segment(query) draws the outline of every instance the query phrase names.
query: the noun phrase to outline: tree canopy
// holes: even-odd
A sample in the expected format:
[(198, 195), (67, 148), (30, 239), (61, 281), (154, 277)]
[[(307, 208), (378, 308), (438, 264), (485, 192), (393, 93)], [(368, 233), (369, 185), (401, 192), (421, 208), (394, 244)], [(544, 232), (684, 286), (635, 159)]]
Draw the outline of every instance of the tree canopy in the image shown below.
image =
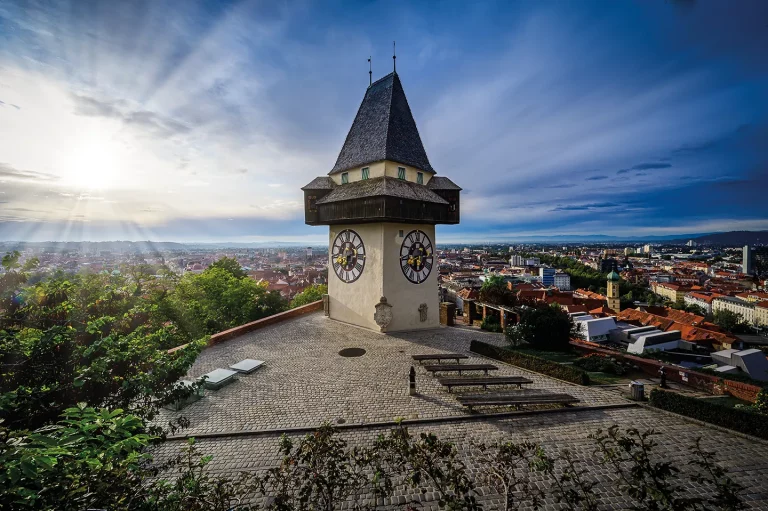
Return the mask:
[(526, 345), (536, 349), (557, 351), (568, 350), (570, 340), (573, 335), (574, 324), (569, 315), (556, 304), (535, 303), (521, 308), (519, 323), (507, 328), (506, 333), (509, 341), (515, 346)]
[(305, 305), (322, 299), (324, 294), (328, 293), (327, 285), (312, 284), (303, 291), (295, 296), (291, 302), (289, 307), (293, 308)]

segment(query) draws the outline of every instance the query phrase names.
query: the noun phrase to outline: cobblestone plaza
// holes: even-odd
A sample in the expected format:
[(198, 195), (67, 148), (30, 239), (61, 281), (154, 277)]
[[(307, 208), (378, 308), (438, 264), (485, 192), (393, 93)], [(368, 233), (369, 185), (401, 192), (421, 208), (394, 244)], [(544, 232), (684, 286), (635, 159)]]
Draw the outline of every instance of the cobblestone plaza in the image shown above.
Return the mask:
[[(577, 386), (469, 353), (471, 339), (502, 344), (503, 336), (461, 328), (446, 328), (387, 336), (330, 320), (318, 312), (272, 325), (204, 350), (188, 374), (194, 378), (218, 368), (225, 368), (247, 357), (265, 361), (264, 367), (217, 391), (207, 391), (205, 397), (179, 411), (192, 422), (184, 434), (197, 437), (200, 451), (214, 456), (210, 470), (225, 472), (265, 469), (279, 462), (278, 441), (281, 431), (316, 427), (327, 421), (345, 427), (340, 433), (351, 444), (368, 444), (380, 433), (386, 431), (397, 418), (415, 419), (411, 432), (430, 431), (445, 439), (482, 442), (531, 440), (542, 443), (551, 453), (567, 448), (589, 463), (591, 476), (600, 481), (599, 490), (606, 510), (625, 506), (612, 484), (613, 473), (596, 463), (589, 434), (617, 423), (620, 427), (659, 430), (657, 454), (686, 464), (690, 445), (700, 436), (706, 449), (716, 451), (718, 461), (729, 469), (732, 477), (747, 488), (745, 498), (754, 509), (768, 508), (768, 443), (709, 427), (649, 408), (631, 406), (619, 393), (597, 387)], [(544, 390), (569, 394), (581, 400), (576, 406), (542, 413), (483, 418), (476, 413), (470, 414), (431, 376), (416, 364), (417, 396), (408, 395), (408, 374), (414, 354), (453, 352), (471, 355), (464, 363), (493, 363), (499, 366), (498, 375), (518, 375), (533, 379), (529, 392)], [(337, 353), (344, 348), (363, 348), (367, 352), (359, 357), (343, 357)], [(168, 441), (161, 449), (167, 455), (182, 445), (180, 441)], [(165, 412), (164, 420), (173, 418), (177, 413)], [(488, 503), (493, 509), (493, 496), (488, 495)], [(296, 431), (289, 433), (298, 437), (305, 433)], [(399, 495), (406, 497), (408, 493), (404, 487)], [(426, 508), (433, 506), (426, 495)], [(487, 412), (511, 411), (499, 408)], [(553, 501), (550, 508), (559, 509)]]

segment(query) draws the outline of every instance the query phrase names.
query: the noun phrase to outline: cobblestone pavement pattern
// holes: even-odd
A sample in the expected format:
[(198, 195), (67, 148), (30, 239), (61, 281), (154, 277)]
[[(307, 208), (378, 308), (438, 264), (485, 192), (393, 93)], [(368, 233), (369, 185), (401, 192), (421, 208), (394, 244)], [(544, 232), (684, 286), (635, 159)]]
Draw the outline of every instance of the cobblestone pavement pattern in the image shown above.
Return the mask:
[[(407, 377), (414, 353), (462, 352), (473, 356), (462, 363), (490, 362), (467, 351), (472, 338), (499, 344), (504, 341), (500, 335), (454, 328), (385, 336), (332, 321), (318, 313), (283, 322), (204, 350), (190, 371), (192, 378), (250, 357), (266, 361), (265, 367), (218, 391), (213, 391), (180, 412), (192, 421), (187, 434), (319, 426), (324, 421), (365, 424), (396, 419), (468, 416), (458, 421), (411, 426), (411, 432), (432, 431), (447, 440), (460, 440), (459, 445), (501, 440), (541, 442), (552, 454), (567, 448), (581, 461), (588, 464), (591, 476), (600, 482), (598, 488), (603, 509), (622, 509), (628, 505), (612, 485), (613, 471), (596, 463), (592, 441), (587, 438), (590, 433), (617, 424), (622, 428), (654, 429), (660, 432), (656, 454), (684, 466), (689, 459), (688, 448), (701, 436), (704, 448), (717, 451), (717, 458), (735, 480), (747, 487), (745, 498), (752, 509), (768, 509), (768, 444), (693, 423), (665, 413), (642, 408), (591, 410), (564, 410), (558, 413), (483, 420), (471, 419), (464, 408), (416, 363), (418, 396), (408, 396)], [(210, 469), (217, 472), (265, 469), (278, 463), (278, 434), (270, 433), (256, 436), (198, 439), (200, 452), (214, 456)], [(495, 361), (499, 375), (523, 375), (533, 380), (532, 389), (568, 393), (581, 399), (581, 406), (626, 403), (620, 395), (607, 389), (580, 387)], [(368, 445), (387, 428), (369, 426), (340, 432), (350, 445)], [(367, 354), (357, 358), (342, 358), (337, 351), (350, 347), (363, 347)], [(178, 451), (182, 442), (168, 442), (159, 448), (159, 459)], [(412, 491), (401, 486), (394, 503), (412, 499)], [(487, 509), (496, 509), (499, 501), (484, 488)], [(430, 494), (421, 496), (425, 510), (438, 509)], [(548, 502), (544, 509), (561, 509), (555, 502)], [(177, 415), (165, 412), (163, 420)], [(474, 470), (474, 464), (469, 458), (466, 463)]]
[[(251, 375), (240, 375), (237, 381), (217, 391), (207, 391), (205, 397), (181, 411), (191, 422), (190, 434), (230, 431), (316, 426), (327, 420), (335, 423), (340, 419), (347, 423), (364, 423), (393, 420), (397, 418), (429, 418), (462, 415), (467, 413), (443, 387), (411, 358), (413, 354), (456, 352), (473, 355), (462, 363), (493, 363), (499, 367), (492, 375), (521, 375), (534, 380), (529, 391), (542, 390), (568, 393), (580, 399), (579, 405), (597, 405), (624, 402), (621, 397), (596, 389), (573, 385), (469, 353), (470, 340), (476, 339), (499, 344), (504, 342), (501, 335), (461, 329), (448, 328), (388, 336), (336, 322), (316, 313), (267, 327), (204, 350), (189, 372), (189, 377), (197, 377), (218, 368), (225, 368), (245, 358), (264, 360), (266, 364)], [(408, 396), (408, 371), (413, 364), (417, 369), (417, 396)], [(367, 350), (364, 356), (349, 358), (339, 356), (339, 350), (356, 346)], [(477, 387), (454, 389), (454, 393), (480, 391)]]

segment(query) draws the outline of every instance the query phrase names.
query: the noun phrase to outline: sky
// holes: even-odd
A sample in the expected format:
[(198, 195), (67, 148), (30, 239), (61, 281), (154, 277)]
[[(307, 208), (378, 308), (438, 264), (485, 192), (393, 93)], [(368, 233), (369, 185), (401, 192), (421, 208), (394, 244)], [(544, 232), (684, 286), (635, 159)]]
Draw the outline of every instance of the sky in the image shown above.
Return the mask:
[(447, 176), (462, 187), (462, 223), (438, 228), (438, 241), (501, 241), (529, 236), (580, 235), (646, 236), (768, 228), (768, 1), (718, 0), (431, 2), (366, 1), (342, 2), (280, 1), (6, 1), (0, 2), (0, 240), (297, 241), (326, 242), (328, 229), (304, 225), (301, 186), (331, 170), (368, 85), (368, 59), (371, 55), (374, 80), (392, 71), (392, 41), (397, 40), (397, 68), (430, 161), (439, 175)]

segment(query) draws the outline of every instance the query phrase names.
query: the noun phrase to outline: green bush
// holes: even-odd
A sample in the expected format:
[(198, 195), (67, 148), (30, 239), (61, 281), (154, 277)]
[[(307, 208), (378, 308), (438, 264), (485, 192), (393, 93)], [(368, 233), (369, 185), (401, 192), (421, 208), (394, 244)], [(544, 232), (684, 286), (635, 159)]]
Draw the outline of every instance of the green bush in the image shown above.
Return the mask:
[(470, 346), (470, 351), (536, 372), (581, 385), (589, 385), (590, 381), (589, 376), (586, 372), (579, 368), (561, 364), (538, 357), (518, 352), (508, 349), (500, 348), (484, 342), (473, 340)]
[(502, 333), (503, 331), (501, 325), (496, 318), (487, 317), (482, 320), (481, 329), (491, 332), (498, 333)]
[(586, 371), (595, 372), (601, 372), (620, 376), (625, 374), (626, 372), (625, 368), (614, 360), (607, 356), (601, 354), (593, 353), (583, 357), (574, 360), (573, 364), (578, 367)]
[(761, 438), (768, 439), (768, 421), (764, 415), (735, 408), (727, 408), (720, 405), (699, 399), (682, 395), (677, 393), (654, 389), (650, 394), (650, 404), (655, 407), (670, 411), (709, 423)]

